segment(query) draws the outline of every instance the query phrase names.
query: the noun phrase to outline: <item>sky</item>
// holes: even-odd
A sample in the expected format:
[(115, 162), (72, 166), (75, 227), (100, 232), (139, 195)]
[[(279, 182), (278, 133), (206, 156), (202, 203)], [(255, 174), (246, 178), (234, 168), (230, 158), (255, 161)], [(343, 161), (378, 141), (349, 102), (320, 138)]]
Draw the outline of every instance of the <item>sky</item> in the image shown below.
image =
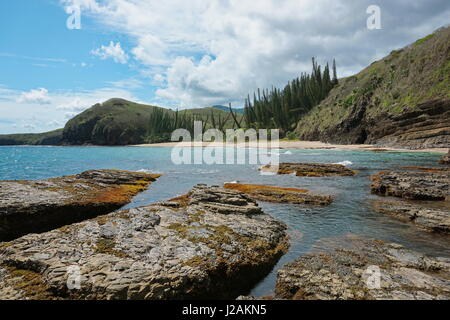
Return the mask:
[[(243, 0), (38, 0), (2, 0), (0, 4), (0, 134), (10, 133), (43, 132), (63, 127), (67, 120), (96, 103), (118, 97), (138, 102), (176, 109), (193, 108), (232, 103), (236, 107), (241, 107), (246, 96), (258, 88), (282, 87), (290, 80), (311, 69), (311, 58), (315, 57), (322, 65), (336, 58), (338, 77), (344, 77), (357, 73), (374, 61), (450, 23), (450, 1), (446, 0)], [(379, 7), (379, 14), (373, 10), (373, 5)]]

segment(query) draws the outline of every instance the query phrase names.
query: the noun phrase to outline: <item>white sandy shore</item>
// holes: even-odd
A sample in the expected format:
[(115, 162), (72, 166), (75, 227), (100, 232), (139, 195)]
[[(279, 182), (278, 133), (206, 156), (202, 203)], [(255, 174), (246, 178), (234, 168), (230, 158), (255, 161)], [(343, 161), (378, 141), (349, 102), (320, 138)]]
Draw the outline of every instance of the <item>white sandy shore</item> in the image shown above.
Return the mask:
[[(319, 141), (279, 141), (278, 146), (269, 144), (271, 142), (260, 142), (260, 147), (269, 149), (272, 148), (295, 149), (325, 149), (348, 150), (380, 151), (416, 152), (427, 152), (444, 154), (448, 152), (448, 148), (437, 148), (415, 149), (416, 150), (385, 147), (381, 147), (373, 145), (364, 144), (352, 145), (344, 145), (324, 143)], [(234, 143), (216, 142), (205, 142), (196, 144), (189, 142), (168, 142), (166, 143), (145, 144), (131, 145), (137, 147), (173, 147), (177, 146), (186, 147), (233, 147), (244, 148), (248, 147), (253, 148), (259, 147), (257, 142), (232, 144)]]

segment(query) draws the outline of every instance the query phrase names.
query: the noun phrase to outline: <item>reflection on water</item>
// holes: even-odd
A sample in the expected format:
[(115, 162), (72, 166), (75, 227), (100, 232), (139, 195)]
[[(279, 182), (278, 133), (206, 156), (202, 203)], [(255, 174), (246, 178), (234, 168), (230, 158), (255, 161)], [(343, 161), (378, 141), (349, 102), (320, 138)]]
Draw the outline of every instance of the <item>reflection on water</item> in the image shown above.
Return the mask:
[(274, 176), (260, 175), (255, 165), (174, 165), (170, 160), (170, 148), (108, 147), (53, 147), (49, 148), (37, 147), (0, 147), (0, 179), (34, 179), (78, 173), (84, 170), (106, 168), (147, 171), (160, 173), (164, 175), (146, 191), (136, 196), (128, 207), (144, 205), (183, 194), (196, 184), (203, 183), (217, 185), (231, 181), (301, 188), (305, 188), (315, 192), (334, 195), (335, 201), (328, 207), (311, 207), (299, 205), (260, 203), (265, 211), (288, 225), (291, 238), (291, 246), (289, 252), (282, 257), (272, 272), (253, 289), (251, 295), (260, 296), (272, 294), (276, 278), (276, 270), (286, 263), (311, 251), (325, 249), (329, 244), (321, 239), (351, 234), (363, 235), (373, 238), (397, 242), (409, 248), (432, 255), (450, 257), (449, 237), (430, 234), (419, 230), (414, 227), (373, 211), (369, 200), (379, 198), (370, 194), (370, 175), (380, 170), (399, 168), (405, 166), (436, 166), (439, 156), (425, 153), (405, 153), (391, 152), (379, 153), (363, 151), (309, 150), (285, 150), (280, 156), (283, 162), (313, 162), (332, 163), (345, 162), (353, 169), (358, 170), (358, 175), (351, 177), (328, 177), (320, 178), (285, 175)]

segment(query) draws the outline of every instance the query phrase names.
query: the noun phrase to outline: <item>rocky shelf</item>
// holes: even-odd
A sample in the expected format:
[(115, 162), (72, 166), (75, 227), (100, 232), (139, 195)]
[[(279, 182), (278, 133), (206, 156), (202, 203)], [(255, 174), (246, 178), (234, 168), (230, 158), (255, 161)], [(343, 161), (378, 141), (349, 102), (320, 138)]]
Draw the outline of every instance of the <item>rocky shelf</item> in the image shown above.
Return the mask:
[(149, 184), (156, 180), (160, 175), (114, 170), (92, 170), (76, 175), (40, 180), (22, 180), (0, 181), (0, 241), (7, 241), (31, 233), (38, 233), (48, 231), (69, 224), (81, 221), (111, 212), (130, 202), (133, 196), (147, 188)]
[(438, 162), (441, 164), (443, 164), (450, 165), (450, 148), (448, 152), (448, 153), (442, 157), (440, 161)]
[[(276, 286), (276, 298), (283, 299), (319, 299), (323, 300), (340, 299), (421, 299), (450, 299), (450, 258), (431, 257), (406, 249), (400, 245), (356, 236), (347, 236), (347, 247), (324, 252), (305, 255), (292, 262), (287, 264), (279, 270)], [(376, 271), (380, 271), (379, 283), (376, 278)], [(340, 242), (338, 238), (333, 242)]]
[(418, 170), (398, 171), (383, 171), (376, 174), (371, 177), (371, 189), (372, 193), (383, 196), (393, 196), (406, 199), (415, 200), (445, 200), (449, 198), (450, 194), (450, 171), (438, 168), (429, 168), (426, 170), (423, 168), (418, 168)]
[(329, 205), (334, 199), (330, 196), (311, 193), (307, 189), (287, 188), (262, 185), (231, 183), (224, 184), (224, 188), (243, 192), (247, 194), (252, 198), (256, 200), (279, 203), (307, 204), (318, 205)]
[(374, 200), (372, 203), (374, 209), (378, 212), (389, 215), (405, 222), (409, 222), (426, 231), (443, 233), (447, 234), (450, 233), (450, 169), (443, 167), (436, 167), (432, 168), (424, 167), (405, 167), (406, 171), (384, 171), (372, 176), (372, 180), (371, 187), (372, 193), (383, 196), (394, 196), (402, 200)]
[(259, 168), (259, 171), (267, 173), (280, 174), (291, 174), (297, 176), (315, 177), (334, 176), (354, 176), (356, 173), (356, 171), (350, 169), (343, 165), (339, 164), (332, 164), (310, 163), (281, 163), (277, 166), (268, 164)]
[(450, 234), (450, 202), (446, 201), (438, 204), (436, 203), (423, 203), (400, 201), (389, 201), (377, 200), (372, 203), (373, 207), (376, 211), (396, 218), (405, 222), (409, 222), (426, 231), (446, 234)]
[(207, 299), (234, 298), (250, 289), (270, 271), (288, 247), (288, 239), (285, 225), (264, 213), (253, 200), (241, 192), (215, 187), (200, 185), (191, 190), (188, 194), (168, 201), (143, 207), (119, 211), (41, 234), (30, 234), (15, 240), (0, 244), (0, 299), (186, 299), (203, 298)]

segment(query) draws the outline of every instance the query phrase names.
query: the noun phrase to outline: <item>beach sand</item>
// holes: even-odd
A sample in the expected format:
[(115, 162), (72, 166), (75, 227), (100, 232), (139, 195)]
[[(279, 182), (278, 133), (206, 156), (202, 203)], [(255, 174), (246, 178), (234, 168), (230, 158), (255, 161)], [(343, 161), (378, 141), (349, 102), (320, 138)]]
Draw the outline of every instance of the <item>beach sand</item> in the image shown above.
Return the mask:
[[(277, 145), (272, 145), (268, 142), (264, 141), (260, 142), (260, 147), (270, 149), (278, 148), (285, 149), (325, 149), (348, 150), (357, 150), (381, 152), (386, 151), (409, 152), (426, 152), (444, 154), (448, 152), (448, 148), (436, 148), (414, 149), (407, 149), (387, 147), (381, 147), (374, 145), (365, 144), (349, 145), (344, 145), (324, 143), (319, 141), (290, 141), (280, 140)], [(137, 147), (194, 147), (223, 147), (254, 148), (258, 148), (258, 142), (240, 143), (236, 144), (232, 143), (218, 142), (205, 142), (201, 143), (183, 142), (168, 142), (166, 143), (145, 144), (131, 145)]]

